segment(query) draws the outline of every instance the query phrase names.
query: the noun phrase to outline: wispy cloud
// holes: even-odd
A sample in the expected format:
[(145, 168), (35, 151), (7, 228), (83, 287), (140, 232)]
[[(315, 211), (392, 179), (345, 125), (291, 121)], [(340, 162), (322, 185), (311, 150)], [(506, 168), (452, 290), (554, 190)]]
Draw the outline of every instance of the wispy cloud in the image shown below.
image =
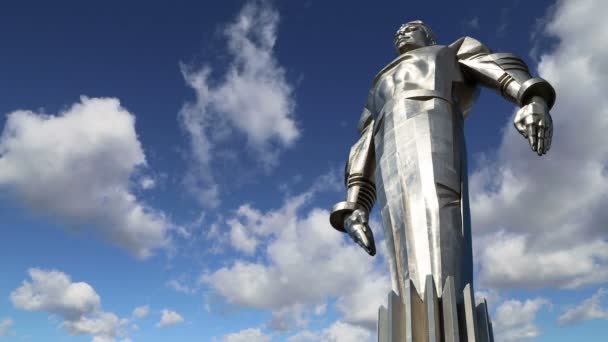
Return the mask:
[(213, 341), (230, 342), (271, 342), (271, 336), (265, 334), (258, 328), (248, 328), (250, 329), (245, 329), (238, 332), (228, 334), (218, 341), (217, 339)]
[(472, 31), (478, 30), (480, 27), (479, 20), (479, 16), (475, 16), (467, 20), (463, 20), (462, 22), (462, 26), (465, 33)]
[(149, 315), (150, 309), (148, 305), (144, 305), (146, 306), (141, 306), (137, 307), (133, 310), (132, 317), (136, 319), (140, 319), (144, 318)]
[(603, 288), (601, 288), (589, 298), (585, 300), (577, 306), (568, 308), (563, 314), (559, 316), (558, 321), (559, 325), (572, 325), (583, 321), (599, 319), (604, 320), (608, 320), (608, 307), (602, 307), (602, 301), (608, 292)]
[(190, 295), (196, 293), (198, 289), (197, 287), (191, 286), (190, 286), (184, 282), (178, 279), (171, 279), (165, 283), (166, 286), (172, 289), (177, 292)]
[(14, 324), (13, 320), (8, 318), (4, 318), (6, 319), (0, 320), (0, 337), (6, 336), (12, 333), (10, 329)]
[[(182, 126), (189, 136), (190, 140), (192, 163), (185, 181), (187, 186), (204, 206), (213, 207), (219, 204), (219, 186), (215, 179), (211, 165), (218, 152), (214, 149), (219, 144), (232, 141), (235, 133), (246, 138), (248, 149), (254, 152), (255, 158), (262, 167), (269, 169), (276, 165), (281, 150), (292, 145), (300, 135), (294, 116), (295, 103), (292, 88), (286, 78), (284, 69), (277, 60), (274, 54), (279, 14), (268, 2), (248, 2), (233, 21), (223, 31), (223, 35), (226, 39), (228, 60), (225, 73), (217, 79), (211, 77), (215, 70), (210, 64), (199, 67), (182, 65), (182, 72), (186, 82), (195, 91), (195, 101), (185, 103), (178, 116)], [(241, 151), (232, 151), (239, 158), (247, 158)]]

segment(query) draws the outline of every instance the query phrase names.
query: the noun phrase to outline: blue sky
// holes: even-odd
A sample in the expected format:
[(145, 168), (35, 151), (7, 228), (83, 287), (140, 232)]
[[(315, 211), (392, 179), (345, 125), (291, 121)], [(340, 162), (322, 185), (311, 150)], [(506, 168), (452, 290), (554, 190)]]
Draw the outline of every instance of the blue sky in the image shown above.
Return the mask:
[[(0, 341), (372, 341), (376, 308), (385, 301), (390, 282), (383, 250), (374, 259), (328, 225), (328, 210), (345, 196), (340, 173), (356, 133), (356, 125), (373, 76), (395, 56), (391, 36), (401, 23), (419, 18), (432, 26), (442, 45), (469, 34), (498, 52), (514, 52), (554, 85), (559, 97), (552, 112), (555, 125), (553, 148), (546, 157), (536, 157), (511, 125), (514, 106), (485, 89), (466, 122), (477, 293), (488, 298), (497, 341), (598, 341), (607, 334), (608, 230), (608, 201), (606, 85), (608, 81), (608, 27), (603, 16), (608, 9), (601, 0), (486, 2), (308, 1), (229, 1), (209, 3), (186, 1), (173, 5), (143, 2), (108, 2), (10, 3), (0, 5), (0, 114), (0, 231)], [(383, 247), (378, 213), (371, 215), (379, 246)]]

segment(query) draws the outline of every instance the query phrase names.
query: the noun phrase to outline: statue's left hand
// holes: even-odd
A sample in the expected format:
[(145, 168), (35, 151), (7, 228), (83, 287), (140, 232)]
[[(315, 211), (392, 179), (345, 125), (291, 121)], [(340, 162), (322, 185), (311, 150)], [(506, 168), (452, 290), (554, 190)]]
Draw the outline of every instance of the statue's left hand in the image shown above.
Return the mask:
[(551, 116), (550, 116), (548, 107), (543, 99), (539, 97), (533, 97), (531, 102), (521, 108), (517, 113), (514, 119), (514, 124), (516, 128), (523, 136), (527, 138), (532, 149), (535, 152), (540, 156), (547, 153), (551, 145), (553, 130), (553, 125)]
[(361, 209), (357, 209), (344, 219), (344, 226), (346, 231), (356, 243), (360, 245), (366, 252), (372, 256), (375, 256), (376, 251), (373, 233), (368, 224), (368, 213)]

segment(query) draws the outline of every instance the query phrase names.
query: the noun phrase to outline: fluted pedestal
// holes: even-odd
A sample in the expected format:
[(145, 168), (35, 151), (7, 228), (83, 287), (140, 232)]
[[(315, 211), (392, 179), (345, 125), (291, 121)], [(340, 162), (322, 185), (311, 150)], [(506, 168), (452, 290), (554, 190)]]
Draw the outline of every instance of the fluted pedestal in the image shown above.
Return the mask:
[(400, 296), (393, 291), (388, 294), (388, 309), (383, 306), (379, 307), (378, 332), (378, 342), (493, 342), (492, 324), (487, 311), (487, 304), (485, 300), (476, 306), (470, 284), (465, 286), (462, 295), (456, 296), (453, 277), (448, 277), (439, 298), (432, 275), (426, 277), (424, 291), (421, 296), (411, 281), (405, 286), (406, 292)]

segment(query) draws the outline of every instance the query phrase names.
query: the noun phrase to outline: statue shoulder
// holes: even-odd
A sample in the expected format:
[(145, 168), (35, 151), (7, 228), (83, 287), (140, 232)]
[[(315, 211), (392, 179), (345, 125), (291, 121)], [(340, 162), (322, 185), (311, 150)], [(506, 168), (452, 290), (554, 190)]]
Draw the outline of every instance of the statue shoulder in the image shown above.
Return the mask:
[(491, 53), (491, 50), (477, 39), (467, 36), (466, 36), (459, 39), (453, 43), (449, 45), (450, 49), (454, 50), (458, 59), (466, 59), (473, 56), (480, 54), (486, 54)]

